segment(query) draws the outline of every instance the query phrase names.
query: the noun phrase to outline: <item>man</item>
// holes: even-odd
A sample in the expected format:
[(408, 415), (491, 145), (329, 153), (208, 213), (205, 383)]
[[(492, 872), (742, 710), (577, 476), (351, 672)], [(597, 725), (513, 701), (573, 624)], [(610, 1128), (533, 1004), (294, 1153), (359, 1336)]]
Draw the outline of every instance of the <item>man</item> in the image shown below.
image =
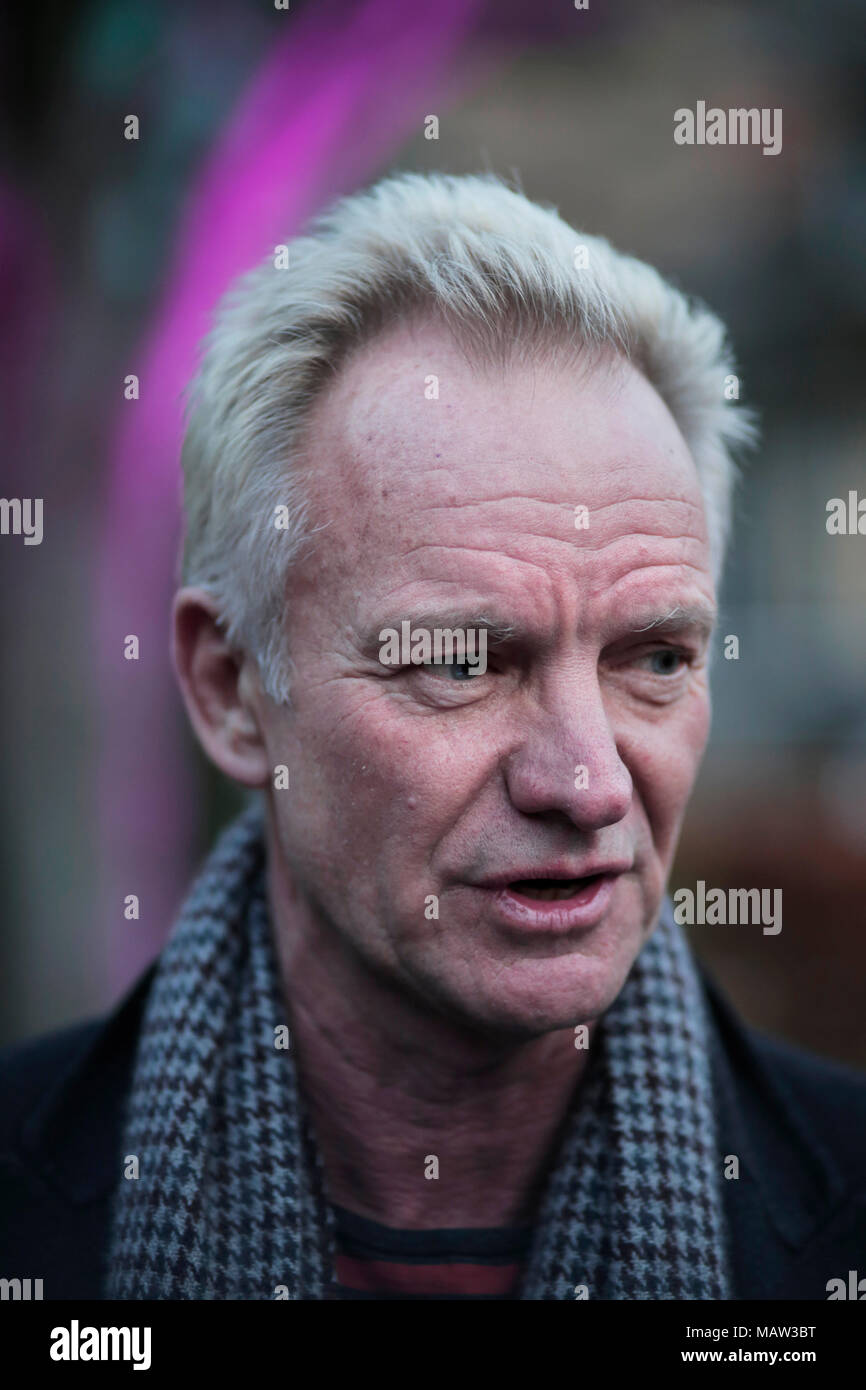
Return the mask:
[(189, 717), (207, 756), (254, 797), (206, 863), (159, 961), (110, 1021), (15, 1051), (5, 1063), (7, 1270), (40, 1266), (47, 1297), (224, 1298), (823, 1299), (866, 1249), (864, 1078), (750, 1033), (697, 969), (664, 891), (710, 723), (708, 672), (736, 449), (753, 427), (723, 389), (732, 366), (719, 322), (641, 266), (492, 179), (404, 175), (337, 204), (307, 235), (245, 278), (221, 308), (193, 389), (185, 448), (185, 576), (174, 607), (174, 661)]

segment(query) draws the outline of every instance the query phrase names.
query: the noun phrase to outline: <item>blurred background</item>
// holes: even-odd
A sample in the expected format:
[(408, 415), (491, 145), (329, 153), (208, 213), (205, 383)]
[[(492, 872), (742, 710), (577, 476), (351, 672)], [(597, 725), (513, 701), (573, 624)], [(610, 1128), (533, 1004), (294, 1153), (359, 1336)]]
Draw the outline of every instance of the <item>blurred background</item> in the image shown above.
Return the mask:
[[(160, 948), (196, 864), (241, 799), (197, 754), (169, 668), (168, 621), (180, 528), (178, 454), (183, 390), (213, 303), (234, 275), (296, 232), (321, 205), (394, 169), (500, 172), (581, 228), (649, 261), (728, 322), (740, 363), (740, 401), (761, 411), (764, 445), (744, 471), (716, 650), (714, 734), (689, 813), (671, 887), (782, 888), (783, 930), (773, 937), (750, 925), (690, 928), (695, 946), (748, 1021), (831, 1057), (866, 1064), (866, 536), (827, 534), (827, 500), (866, 494), (866, 10), (854, 0), (645, 3), (556, 0), (444, 0), (413, 7), (400, 0), (140, 3), (104, 0), (70, 6), (46, 0), (4, 18), (0, 191), (0, 394), (3, 497), (44, 498), (43, 544), (0, 536), (2, 802), (0, 806), (0, 1042), (24, 1037), (109, 1007)], [(674, 110), (707, 106), (783, 108), (783, 152), (770, 158), (759, 147), (674, 145)], [(122, 903), (131, 892), (141, 896), (141, 919), (127, 922)], [(140, 660), (123, 660), (126, 635), (139, 636)], [(739, 660), (723, 659), (725, 635), (739, 636)]]

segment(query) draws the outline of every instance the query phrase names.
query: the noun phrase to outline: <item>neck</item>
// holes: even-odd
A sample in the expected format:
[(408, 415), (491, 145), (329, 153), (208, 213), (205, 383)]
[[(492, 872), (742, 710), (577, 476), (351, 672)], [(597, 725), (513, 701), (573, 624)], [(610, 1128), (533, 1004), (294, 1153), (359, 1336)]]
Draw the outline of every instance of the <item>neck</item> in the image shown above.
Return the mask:
[(493, 1038), (439, 1012), (373, 972), (353, 948), (297, 894), (269, 830), (268, 896), (283, 989), (290, 1012), (293, 1052), (324, 1165), (329, 1195), (337, 1204), (387, 1225), (404, 1228), (475, 1227), (530, 1223), (558, 1133), (589, 1054), (575, 1048), (571, 1028), (526, 1040)]

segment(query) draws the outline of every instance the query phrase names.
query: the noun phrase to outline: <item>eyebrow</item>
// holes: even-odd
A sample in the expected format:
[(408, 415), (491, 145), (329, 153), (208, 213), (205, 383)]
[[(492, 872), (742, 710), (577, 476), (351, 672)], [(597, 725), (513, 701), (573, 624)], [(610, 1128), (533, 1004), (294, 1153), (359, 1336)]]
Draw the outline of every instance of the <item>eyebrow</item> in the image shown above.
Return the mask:
[(460, 608), (410, 613), (403, 610), (398, 616), (387, 616), (370, 625), (363, 633), (361, 639), (361, 649), (366, 653), (378, 653), (381, 643), (380, 632), (389, 628), (401, 633), (401, 623), (408, 621), (412, 631), (440, 629), (486, 631), (489, 644), (504, 644), (514, 639), (518, 633), (516, 626), (501, 618), (482, 613), (472, 614)]
[[(509, 643), (520, 635), (520, 629), (503, 618), (483, 612), (473, 613), (461, 608), (393, 613), (370, 624), (361, 637), (360, 648), (366, 654), (377, 655), (381, 645), (380, 632), (390, 628), (400, 634), (402, 622), (408, 621), (413, 632), (420, 629), (483, 630), (487, 633), (489, 645)], [(705, 604), (678, 605), (663, 614), (653, 610), (637, 614), (626, 631), (632, 634), (647, 632), (662, 636), (693, 630), (708, 640), (714, 629), (716, 621), (715, 609)]]
[(676, 605), (666, 614), (647, 615), (645, 623), (639, 615), (630, 632), (635, 633), (650, 632), (661, 635), (668, 635), (692, 629), (707, 638), (711, 636), (716, 624), (717, 618), (716, 612), (711, 606), (703, 604)]

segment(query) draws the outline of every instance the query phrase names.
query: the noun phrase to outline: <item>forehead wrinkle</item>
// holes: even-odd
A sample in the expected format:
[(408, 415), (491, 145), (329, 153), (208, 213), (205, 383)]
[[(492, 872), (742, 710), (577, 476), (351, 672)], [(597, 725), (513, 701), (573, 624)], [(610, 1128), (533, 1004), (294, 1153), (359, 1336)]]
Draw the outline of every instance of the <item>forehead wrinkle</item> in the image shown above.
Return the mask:
[[(400, 575), (395, 587), (387, 586), (388, 596), (380, 601), (391, 613), (398, 609), (400, 592), (407, 589), (413, 594), (421, 587), (421, 594), (406, 598), (405, 607), (430, 610), (439, 609), (453, 614), (457, 610), (497, 610), (504, 623), (511, 623), (510, 617), (506, 618), (506, 605), (509, 613), (515, 610), (515, 593), (513, 573), (504, 587), (501, 570), (491, 574), (489, 570), (485, 573), (471, 572), (456, 576), (445, 574)], [(535, 572), (531, 577), (522, 572), (517, 587), (520, 608), (528, 602), (532, 613), (540, 622), (557, 602), (551, 587), (558, 576), (553, 574), (550, 566), (522, 557), (511, 556), (497, 547), (457, 546), (425, 540), (416, 543), (408, 552), (395, 558), (401, 562), (420, 551), (433, 550), (457, 553), (460, 557), (470, 554), (508, 559), (510, 565)], [(458, 590), (457, 597), (437, 599), (429, 593), (430, 588)], [(367, 595), (362, 610), (366, 614), (379, 599)], [(567, 577), (564, 568), (561, 577)], [(368, 625), (364, 615), (363, 624)]]
[(682, 505), (699, 512), (703, 510), (702, 501), (694, 502), (690, 500), (687, 494), (683, 493), (674, 494), (664, 493), (652, 496), (637, 495), (628, 491), (625, 496), (601, 504), (596, 510), (600, 513), (614, 507), (620, 507), (629, 502), (654, 504), (663, 503), (673, 505)]
[[(588, 554), (601, 556), (612, 547), (625, 546), (635, 542), (662, 544), (678, 543), (683, 546), (707, 544), (704, 526), (685, 529), (675, 525), (672, 518), (669, 527), (663, 531), (655, 530), (627, 529), (607, 538), (599, 536), (599, 528), (576, 529), (569, 526), (564, 530), (551, 518), (552, 529), (523, 531), (516, 525), (511, 528), (508, 536), (501, 538), (493, 526), (483, 528), (490, 533), (485, 538), (492, 542), (489, 546), (481, 543), (477, 535), (473, 536), (471, 544), (464, 545), (458, 540), (450, 545), (434, 540), (422, 544), (465, 550), (496, 551), (519, 562), (521, 557), (511, 555), (504, 545), (514, 542), (528, 546), (534, 543), (552, 543), (566, 547), (563, 557), (564, 565), (573, 556)], [(554, 507), (571, 522), (573, 507), (571, 503), (545, 502), (538, 505)], [(458, 511), (460, 507), (437, 507), (432, 504), (424, 511)], [(696, 518), (703, 518), (702, 508), (690, 508)], [(416, 546), (403, 554), (408, 555), (420, 546)], [(590, 518), (594, 512), (590, 506)]]
[[(700, 535), (676, 533), (660, 535), (652, 532), (629, 532), (592, 546), (579, 546), (579, 552), (589, 552), (595, 557), (616, 546), (623, 546), (630, 542), (678, 543), (681, 547), (696, 546), (704, 547), (706, 541)], [(682, 556), (655, 560), (644, 558), (637, 563), (627, 563), (625, 573), (660, 566), (673, 566), (679, 564), (692, 564)], [(694, 563), (691, 567), (697, 569), (706, 568)], [(608, 582), (618, 582), (612, 579)]]
[(544, 508), (549, 514), (543, 528), (539, 519), (527, 528), (517, 517), (506, 523), (508, 537), (501, 528), (503, 522), (475, 522), (476, 527), (489, 533), (489, 539), (493, 542), (492, 549), (498, 549), (504, 554), (509, 553), (501, 549), (503, 540), (510, 541), (516, 537), (524, 543), (553, 541), (571, 545), (573, 536), (577, 535), (572, 523), (574, 503), (557, 500), (519, 497), (513, 498), (472, 500), (446, 504), (428, 503), (419, 507), (418, 514), (443, 513), (446, 520), (451, 515), (474, 508), (482, 508), (486, 511), (494, 502), (519, 500), (537, 508)]
[(480, 536), (490, 541), (494, 548), (513, 543), (530, 545), (534, 542), (561, 541), (570, 545), (572, 534), (577, 534), (573, 526), (573, 504), (556, 501), (537, 501), (532, 502), (521, 515), (510, 518), (491, 515), (488, 502), (444, 505), (428, 504), (417, 511), (416, 516), (423, 517), (431, 529), (442, 530), (447, 527), (451, 533), (457, 531), (456, 540), (458, 545), (460, 530), (465, 528), (477, 544)]
[(692, 562), (683, 558), (676, 559), (652, 560), (647, 559), (642, 561), (637, 565), (629, 565), (620, 573), (613, 577), (609, 577), (605, 579), (603, 592), (609, 592), (630, 578), (641, 576), (650, 570), (665, 569), (685, 569), (692, 570), (703, 579), (711, 579), (710, 573), (703, 565)]
[(421, 509), (425, 511), (448, 511), (469, 506), (490, 506), (512, 501), (524, 502), (532, 505), (570, 508), (572, 503), (556, 498), (544, 498), (528, 494), (516, 493), (514, 494), (498, 494), (494, 496), (484, 497), (455, 499), (448, 502), (430, 502), (421, 505)]
[[(476, 555), (495, 556), (508, 561), (510, 565), (519, 566), (536, 571), (548, 583), (560, 578), (567, 579), (569, 574), (567, 565), (555, 566), (548, 561), (544, 563), (526, 556), (516, 556), (503, 549), (499, 543), (486, 547), (476, 543), (471, 545), (451, 544), (433, 541), (420, 541), (408, 551), (402, 553), (398, 558), (404, 560), (422, 550), (431, 549), (458, 553), (462, 555)], [(427, 576), (421, 582), (444, 582), (455, 583), (460, 582), (443, 576), (441, 580)], [(475, 576), (465, 582), (476, 582)], [(419, 582), (416, 578), (410, 582)]]
[[(702, 502), (694, 503), (683, 497), (636, 498), (630, 497), (596, 507), (584, 498), (579, 500), (587, 507), (590, 518), (589, 528), (570, 530), (564, 535), (558, 531), (544, 538), (565, 540), (583, 550), (601, 551), (610, 545), (633, 538), (676, 539), (703, 539), (700, 533), (705, 530), (705, 516)], [(669, 508), (684, 508), (699, 522), (699, 526), (683, 530), (674, 518), (670, 518), (670, 526), (667, 530), (646, 532), (636, 529), (627, 529), (608, 539), (595, 542), (598, 532), (598, 524), (593, 528), (592, 519), (603, 526), (604, 514), (621, 508), (633, 502)], [(501, 502), (521, 502), (534, 507), (553, 508), (571, 519), (574, 507), (574, 500), (563, 501), (559, 498), (529, 497), (523, 494), (511, 494), (503, 497), (462, 499), (446, 502), (421, 502), (416, 509), (418, 514), (457, 513), (473, 507), (489, 508)], [(578, 498), (580, 490), (576, 488), (573, 497)]]
[[(710, 570), (700, 560), (694, 562), (681, 555), (675, 559), (656, 559), (644, 558), (637, 564), (627, 557), (623, 557), (623, 565), (596, 580), (590, 571), (591, 588), (587, 594), (587, 601), (595, 601), (606, 596), (612, 604), (652, 615), (659, 603), (672, 601), (687, 590), (698, 595), (698, 602), (704, 602), (715, 613), (715, 588)], [(661, 578), (659, 571), (667, 571), (672, 576), (669, 583)], [(662, 584), (666, 584), (666, 591), (654, 597), (653, 588), (660, 589)]]
[[(667, 522), (670, 527), (682, 534), (680, 527), (688, 527), (686, 534), (696, 534), (706, 530), (706, 515), (702, 500), (696, 503), (684, 498), (659, 497), (655, 498), (626, 499), (593, 508), (591, 502), (586, 503), (591, 523), (582, 534), (589, 539), (606, 525), (607, 519), (604, 514), (617, 508), (621, 512), (623, 508), (634, 502), (664, 509), (661, 525)], [(611, 542), (634, 535), (654, 534), (664, 539), (669, 532), (641, 532), (636, 525), (626, 526), (618, 535), (611, 538)], [(688, 517), (670, 516), (670, 512), (679, 512), (684, 508)], [(616, 525), (616, 516), (610, 521)], [(597, 522), (593, 528), (593, 518)]]

